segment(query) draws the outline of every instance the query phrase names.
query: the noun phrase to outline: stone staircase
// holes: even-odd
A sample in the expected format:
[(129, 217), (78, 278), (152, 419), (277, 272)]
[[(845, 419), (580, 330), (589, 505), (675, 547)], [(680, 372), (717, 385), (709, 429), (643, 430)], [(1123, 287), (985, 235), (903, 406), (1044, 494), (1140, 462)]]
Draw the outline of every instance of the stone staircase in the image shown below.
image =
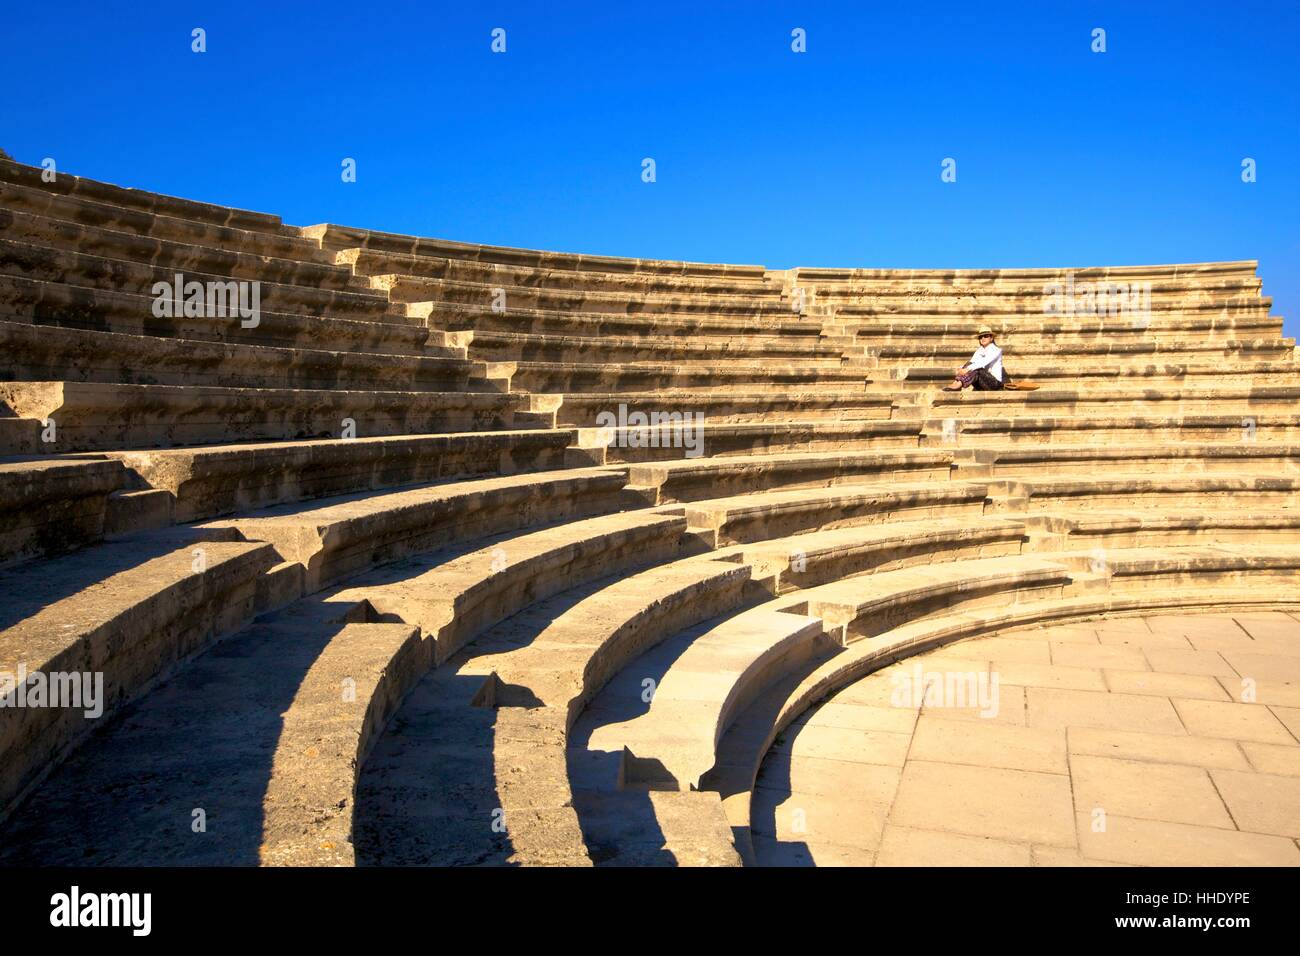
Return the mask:
[[(1066, 270), (796, 270), (602, 257), (466, 244), (331, 225), (288, 227), (277, 217), (168, 197), (0, 162), (0, 674), (102, 676), (102, 708), (0, 707), (0, 864), (319, 865), (387, 864), (742, 865), (771, 859), (771, 836), (751, 830), (757, 777), (781, 735), (824, 700), (908, 657), (1030, 626), (1148, 615), (1300, 610), (1300, 366), (1251, 262)], [(1038, 391), (946, 394), (937, 390), (971, 350), (979, 323), (997, 328), (1011, 375), (1039, 381)], [(177, 283), (258, 283), (257, 321), (207, 308), (159, 309), (160, 290)], [(1141, 315), (1044, 311), (1050, 288), (1142, 289)]]

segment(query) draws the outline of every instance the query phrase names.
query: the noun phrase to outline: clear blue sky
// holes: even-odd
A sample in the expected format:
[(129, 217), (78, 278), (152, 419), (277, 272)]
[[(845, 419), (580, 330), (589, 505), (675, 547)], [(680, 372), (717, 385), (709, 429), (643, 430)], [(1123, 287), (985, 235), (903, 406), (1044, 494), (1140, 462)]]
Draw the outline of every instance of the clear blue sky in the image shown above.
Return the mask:
[[(264, 3), (9, 3), (0, 22), (0, 145), (26, 163), (52, 156), (68, 173), (280, 214), (294, 225), (327, 221), (463, 240), (619, 255), (794, 266), (993, 267), (1254, 259), (1290, 336), (1300, 331), (1300, 91), (1300, 2), (1164, 2), (882, 3), (646, 2)], [(208, 53), (190, 52), (193, 27), (206, 28)], [(957, 183), (939, 181), (944, 157), (957, 159)], [(358, 182), (341, 182), (342, 158), (357, 159)], [(790, 51), (793, 28), (807, 30), (807, 54)], [(1089, 50), (1094, 27), (1107, 30), (1107, 53)], [(1259, 164), (1256, 184), (1240, 181), (1245, 156)], [(489, 50), (494, 27), (506, 29), (506, 54)], [(645, 156), (657, 162), (657, 183), (640, 181)]]

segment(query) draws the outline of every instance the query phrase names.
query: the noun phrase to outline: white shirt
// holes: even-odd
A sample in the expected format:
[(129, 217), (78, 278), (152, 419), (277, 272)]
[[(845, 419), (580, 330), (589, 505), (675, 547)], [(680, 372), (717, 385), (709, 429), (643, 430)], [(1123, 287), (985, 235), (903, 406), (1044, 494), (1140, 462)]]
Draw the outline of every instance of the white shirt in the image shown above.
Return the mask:
[(968, 363), (968, 371), (987, 367), (989, 371), (999, 382), (1003, 381), (1002, 351), (996, 343), (991, 343), (987, 346), (979, 346)]

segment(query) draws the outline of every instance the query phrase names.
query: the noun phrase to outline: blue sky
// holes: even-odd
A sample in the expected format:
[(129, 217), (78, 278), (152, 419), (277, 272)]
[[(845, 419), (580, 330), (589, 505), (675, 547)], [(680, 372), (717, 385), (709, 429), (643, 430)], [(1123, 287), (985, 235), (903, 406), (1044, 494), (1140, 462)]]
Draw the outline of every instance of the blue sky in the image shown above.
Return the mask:
[[(795, 266), (977, 267), (1086, 265), (1254, 258), (1289, 336), (1300, 330), (1300, 180), (1291, 165), (1300, 153), (1299, 3), (1281, 2), (783, 3), (620, 3), (97, 3), (9, 4), (0, 27), (0, 145), (23, 162), (54, 157), (62, 171), (277, 214), (295, 225), (327, 221), (462, 240), (606, 254)], [(207, 53), (191, 53), (192, 28), (207, 30)], [(491, 30), (506, 29), (506, 54), (491, 53)], [(357, 160), (357, 182), (341, 182), (342, 158)], [(957, 183), (940, 182), (940, 163), (957, 160)], [(791, 52), (791, 29), (806, 30), (807, 53)], [(1240, 181), (1244, 157), (1257, 161), (1257, 183)], [(1095, 27), (1106, 29), (1107, 53), (1090, 52)], [(657, 182), (641, 182), (645, 157), (656, 160)]]

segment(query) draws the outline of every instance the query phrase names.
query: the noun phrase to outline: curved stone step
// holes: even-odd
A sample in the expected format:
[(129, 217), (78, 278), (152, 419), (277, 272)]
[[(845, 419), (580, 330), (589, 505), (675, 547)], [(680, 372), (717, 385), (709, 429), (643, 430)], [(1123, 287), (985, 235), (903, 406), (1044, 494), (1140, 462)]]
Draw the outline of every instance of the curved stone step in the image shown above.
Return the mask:
[(922, 445), (952, 447), (991, 443), (1070, 445), (1092, 442), (1103, 448), (1107, 443), (1126, 444), (1144, 444), (1156, 441), (1247, 441), (1252, 435), (1259, 441), (1292, 441), (1300, 439), (1300, 427), (1293, 415), (1283, 412), (1264, 413), (1253, 411), (1222, 415), (1196, 413), (1161, 416), (1105, 414), (1099, 412), (1079, 417), (1067, 415), (1040, 416), (1032, 415), (1009, 417), (997, 414), (979, 417), (926, 419), (923, 424)]
[[(341, 436), (350, 421), (357, 437), (505, 429), (515, 424), (530, 404), (528, 396), (474, 392), (416, 392), (226, 388), (211, 386), (142, 385), (61, 381), (0, 382), (0, 403), (17, 418), (36, 420), (22, 446), (3, 449), (8, 454), (56, 453), (108, 449), (116, 450), (260, 440), (280, 441)], [(40, 423), (51, 421), (56, 425), (55, 442), (42, 441)]]
[[(339, 600), (366, 601), (379, 614), (416, 625), (433, 645), (432, 658), (439, 665), (482, 632), (537, 601), (600, 578), (681, 557), (690, 549), (685, 537), (686, 519), (679, 514), (641, 510), (573, 521), (525, 533), (494, 538), (477, 549), (445, 559), (434, 554), (413, 568), (403, 566), (358, 580), (337, 596)], [(427, 561), (434, 566), (420, 570)]]
[(955, 450), (956, 476), (1012, 478), (1091, 476), (1118, 471), (1134, 475), (1157, 473), (1163, 475), (1220, 473), (1286, 475), (1300, 471), (1300, 444), (1241, 440), (1246, 436), (1239, 433), (1235, 442), (1095, 446), (980, 448)]
[(392, 274), (482, 284), (500, 288), (577, 289), (602, 291), (746, 296), (780, 298), (782, 286), (763, 275), (743, 274), (691, 275), (661, 272), (616, 271), (576, 268), (553, 268), (548, 265), (521, 265), (497, 262), (487, 262), (447, 255), (438, 256), (360, 248), (340, 248), (334, 255), (334, 261), (351, 267), (359, 276)]
[(771, 420), (884, 420), (894, 417), (894, 401), (890, 395), (868, 393), (862, 386), (851, 390), (809, 389), (796, 386), (746, 389), (743, 385), (733, 390), (698, 390), (670, 389), (651, 391), (565, 394), (557, 413), (557, 424), (590, 427), (600, 426), (600, 413), (618, 414), (620, 408), (626, 408), (628, 414), (702, 414), (709, 423), (738, 423)]
[(269, 255), (181, 242), (165, 238), (140, 235), (0, 206), (0, 236), (10, 241), (98, 256), (111, 260), (127, 260), (184, 273), (193, 272), (338, 291), (355, 290), (350, 269), (330, 263), (292, 258), (277, 258)]
[[(0, 238), (0, 274), (87, 286), (105, 286), (123, 292), (152, 296), (155, 285), (162, 283), (174, 288), (178, 270), (143, 263), (33, 245)], [(259, 304), (270, 310), (310, 314), (319, 312), (362, 320), (382, 321), (389, 311), (389, 303), (385, 295), (355, 290), (337, 291), (267, 281), (259, 283)], [(238, 281), (222, 274), (194, 271), (182, 273), (184, 283), (227, 283)]]
[(45, 182), (45, 169), (0, 159), (0, 180), (17, 185), (131, 209), (275, 235), (282, 234), (282, 224), (279, 216), (249, 211), (173, 197), (132, 188), (127, 188), (60, 172), (52, 182)]
[(691, 503), (685, 506), (689, 527), (715, 546), (748, 543), (813, 531), (867, 524), (900, 518), (911, 521), (930, 517), (977, 518), (984, 514), (987, 486), (977, 482), (943, 482), (935, 483), (842, 485), (802, 490), (771, 491)]
[[(701, 450), (707, 448), (709, 456), (739, 456), (753, 454), (847, 451), (871, 448), (915, 448), (920, 444), (922, 425), (918, 421), (869, 420), (793, 421), (770, 421), (714, 424), (706, 420), (698, 426)], [(672, 460), (688, 457), (693, 448), (687, 448), (682, 424), (667, 423), (644, 427), (614, 425), (608, 428), (579, 428), (571, 453), (571, 460), (588, 464), (625, 463)]]
[(478, 359), (489, 361), (550, 362), (589, 362), (708, 361), (731, 360), (742, 362), (768, 359), (789, 361), (799, 359), (811, 361), (828, 360), (840, 364), (842, 350), (793, 337), (756, 336), (739, 333), (734, 337), (704, 337), (696, 335), (686, 338), (664, 332), (647, 331), (645, 335), (569, 335), (538, 332), (488, 331), (475, 328), (469, 347), (470, 354)]
[(46, 217), (130, 234), (278, 258), (323, 263), (330, 261), (313, 241), (279, 232), (263, 232), (122, 206), (73, 195), (63, 195), (45, 188), (49, 184), (21, 185), (0, 179), (0, 206)]
[(470, 243), (390, 233), (331, 224), (319, 224), (302, 228), (300, 233), (318, 242), (323, 249), (357, 248), (422, 256), (440, 256), (490, 263), (494, 262), (551, 269), (712, 276), (746, 276), (760, 281), (766, 273), (762, 266), (702, 263), (563, 253)]
[(441, 354), (401, 355), (286, 348), (168, 338), (0, 321), (0, 346), (17, 358), (10, 367), (11, 378), (30, 381), (69, 380), (101, 383), (271, 389), (295, 389), (368, 391), (379, 382), (386, 391), (484, 391), (485, 365), (465, 359), (463, 349), (444, 349)]
[(1116, 475), (1112, 472), (1104, 479), (1086, 479), (1077, 477), (1014, 479), (990, 482), (988, 486), (989, 513), (1025, 513), (1071, 509), (1079, 512), (1152, 509), (1225, 508), (1254, 511), (1293, 508), (1300, 490), (1300, 478), (1233, 474), (1152, 475), (1148, 474)]
[(577, 807), (569, 782), (564, 745), (568, 729), (587, 701), (630, 660), (674, 632), (737, 607), (743, 600), (750, 569), (734, 563), (692, 557), (616, 580), (600, 582), (540, 602), (482, 635), (428, 676), (411, 695), (391, 730), (376, 748), (358, 796), (359, 848), (368, 861), (578, 863), (609, 859), (604, 846), (622, 843), (608, 829), (612, 824), (640, 854), (674, 850), (737, 862), (727, 833), (709, 830), (726, 842), (701, 848), (699, 825), (687, 825), (680, 848), (672, 833), (647, 829), (645, 813), (597, 814), (582, 824), (582, 814), (600, 809)]
[(37, 558), (49, 558), (102, 539), (109, 521), (110, 496), (125, 487), (128, 476), (120, 463), (107, 460), (83, 459), (54, 459), (8, 462), (0, 461), (0, 567)]
[[(668, 293), (612, 292), (583, 289), (547, 289), (515, 286), (505, 288), (505, 308), (510, 309), (568, 309), (591, 312), (658, 314), (702, 314), (732, 317), (771, 317), (781, 319), (791, 314), (791, 306), (776, 299), (757, 299), (751, 296), (693, 295)], [(369, 276), (372, 290), (388, 296), (393, 303), (439, 302), (475, 305), (491, 305), (496, 295), (492, 286), (478, 283), (395, 274), (378, 274)]]
[[(219, 636), (242, 627), (267, 601), (260, 579), (281, 560), (269, 544), (237, 540), (233, 535), (169, 532), (98, 546), (56, 560), (0, 571), (0, 587), (7, 596), (0, 631), (0, 672), (10, 677), (1, 690), (19, 705), (0, 708), (0, 811), (5, 811), (105, 716), (148, 689), (169, 670)], [(52, 695), (57, 681), (84, 707), (42, 706), (16, 700), (22, 673), (47, 684)], [(95, 698), (91, 707), (85, 691)]]
[(499, 475), (564, 468), (566, 453), (574, 432), (536, 429), (525, 431), (496, 431), (289, 442), (274, 442), (105, 453), (128, 469), (136, 486), (165, 491), (174, 498), (174, 521), (187, 522), (296, 501), (480, 475)]
[(431, 327), (440, 329), (564, 336), (602, 337), (615, 335), (635, 338), (646, 335), (731, 339), (748, 336), (758, 339), (787, 340), (816, 348), (822, 335), (820, 323), (793, 313), (786, 319), (765, 318), (761, 329), (755, 329), (753, 319), (700, 314), (642, 313), (623, 314), (562, 309), (521, 308), (514, 303), (505, 311), (493, 309), (490, 304), (462, 303), (423, 300), (396, 305), (409, 317), (425, 320)]
[(206, 529), (220, 531), (233, 530), (250, 539), (273, 542), (284, 559), (303, 566), (306, 592), (310, 594), (328, 584), (373, 567), (458, 542), (537, 525), (620, 510), (629, 502), (623, 491), (626, 478), (622, 472), (604, 469), (578, 469), (446, 483), (384, 492), (362, 493), (279, 507), (202, 525)]
[(40, 327), (59, 327), (210, 342), (227, 342), (282, 348), (303, 348), (405, 355), (425, 355), (431, 344), (440, 341), (428, 328), (410, 323), (403, 315), (387, 314), (377, 321), (262, 310), (257, 326), (248, 328), (228, 317), (186, 316), (160, 317), (153, 314), (153, 297), (120, 291), (17, 276), (0, 276), (0, 317), (7, 321), (28, 322)]
[(948, 481), (953, 469), (953, 460), (950, 452), (910, 449), (899, 450), (822, 452), (694, 458), (677, 461), (631, 465), (629, 473), (629, 488), (644, 494), (651, 503), (690, 502), (781, 488), (820, 487), (883, 481)]

